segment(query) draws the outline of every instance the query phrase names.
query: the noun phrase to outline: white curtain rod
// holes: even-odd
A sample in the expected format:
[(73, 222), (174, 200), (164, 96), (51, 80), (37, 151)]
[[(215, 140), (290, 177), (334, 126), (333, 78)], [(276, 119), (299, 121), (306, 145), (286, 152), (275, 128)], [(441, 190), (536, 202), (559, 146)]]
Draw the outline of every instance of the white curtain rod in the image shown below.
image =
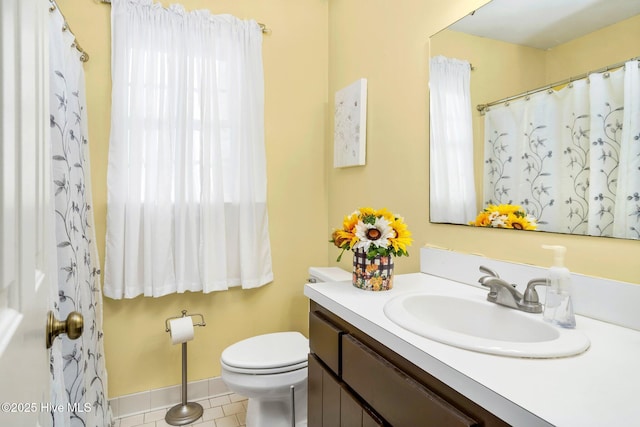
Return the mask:
[[(262, 23), (258, 23), (258, 24), (262, 31), (262, 33), (266, 34), (271, 33), (271, 31), (270, 29), (266, 27), (266, 25)], [(100, 0), (101, 3), (106, 4), (111, 4), (111, 0)]]

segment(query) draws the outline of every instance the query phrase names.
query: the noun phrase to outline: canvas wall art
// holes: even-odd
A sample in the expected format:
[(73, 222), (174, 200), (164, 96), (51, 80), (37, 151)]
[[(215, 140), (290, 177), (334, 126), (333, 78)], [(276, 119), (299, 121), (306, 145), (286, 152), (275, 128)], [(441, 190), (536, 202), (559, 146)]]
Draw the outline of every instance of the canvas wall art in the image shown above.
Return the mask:
[(367, 92), (367, 80), (363, 78), (336, 92), (335, 96), (334, 139), (334, 167), (336, 168), (365, 165), (366, 155), (366, 114)]

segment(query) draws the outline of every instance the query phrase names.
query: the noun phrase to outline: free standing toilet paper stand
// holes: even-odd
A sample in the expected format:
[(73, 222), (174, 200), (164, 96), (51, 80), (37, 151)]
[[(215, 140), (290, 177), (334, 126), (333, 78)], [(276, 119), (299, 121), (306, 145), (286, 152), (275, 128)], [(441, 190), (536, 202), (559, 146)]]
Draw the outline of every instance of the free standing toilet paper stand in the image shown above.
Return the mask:
[[(165, 420), (168, 424), (176, 426), (190, 424), (202, 416), (203, 412), (203, 408), (200, 404), (193, 402), (187, 402), (187, 343), (182, 341), (182, 399), (181, 403), (176, 405), (169, 410), (165, 416)], [(195, 326), (206, 326), (204, 318), (201, 314), (194, 314), (188, 315), (186, 310), (182, 310), (182, 316), (167, 318), (165, 321), (165, 331), (171, 333), (170, 324), (170, 320), (188, 317), (199, 316), (200, 322), (192, 324)]]

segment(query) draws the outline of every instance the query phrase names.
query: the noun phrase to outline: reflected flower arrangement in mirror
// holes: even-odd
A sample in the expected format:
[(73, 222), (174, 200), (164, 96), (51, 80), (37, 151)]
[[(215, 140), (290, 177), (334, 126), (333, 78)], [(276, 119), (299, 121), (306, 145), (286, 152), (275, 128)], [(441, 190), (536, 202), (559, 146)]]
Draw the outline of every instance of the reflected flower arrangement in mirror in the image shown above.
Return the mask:
[(501, 205), (489, 205), (479, 213), (474, 221), (469, 222), (469, 225), (480, 227), (501, 228), (505, 228), (525, 230), (536, 230), (537, 226), (537, 221), (535, 217), (526, 213), (524, 209), (519, 205), (503, 204)]

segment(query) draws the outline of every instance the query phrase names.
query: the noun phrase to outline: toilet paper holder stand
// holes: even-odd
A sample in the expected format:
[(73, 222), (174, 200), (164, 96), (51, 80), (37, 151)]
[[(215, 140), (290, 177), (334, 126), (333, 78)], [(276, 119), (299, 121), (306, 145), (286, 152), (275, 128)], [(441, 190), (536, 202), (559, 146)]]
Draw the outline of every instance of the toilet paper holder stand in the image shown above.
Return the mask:
[[(181, 403), (176, 405), (169, 410), (165, 416), (165, 420), (168, 424), (177, 426), (189, 424), (200, 418), (203, 413), (203, 408), (200, 404), (193, 402), (187, 402), (187, 342), (182, 342), (182, 398)], [(200, 321), (194, 324), (194, 326), (206, 326), (204, 318), (202, 314), (188, 314), (186, 310), (182, 310), (182, 315), (165, 319), (165, 331), (171, 333), (169, 320), (177, 319), (189, 316), (193, 318), (195, 316), (199, 317)]]
[(200, 322), (196, 323), (194, 323), (194, 326), (206, 326), (206, 324), (203, 316), (204, 315), (195, 313), (196, 314), (188, 314), (186, 309), (181, 311), (182, 315), (180, 316), (170, 317), (166, 319), (165, 320), (165, 330), (166, 332), (170, 332), (170, 326), (169, 324), (170, 320), (177, 319), (184, 317), (190, 316), (192, 317), (197, 316), (200, 318)]

